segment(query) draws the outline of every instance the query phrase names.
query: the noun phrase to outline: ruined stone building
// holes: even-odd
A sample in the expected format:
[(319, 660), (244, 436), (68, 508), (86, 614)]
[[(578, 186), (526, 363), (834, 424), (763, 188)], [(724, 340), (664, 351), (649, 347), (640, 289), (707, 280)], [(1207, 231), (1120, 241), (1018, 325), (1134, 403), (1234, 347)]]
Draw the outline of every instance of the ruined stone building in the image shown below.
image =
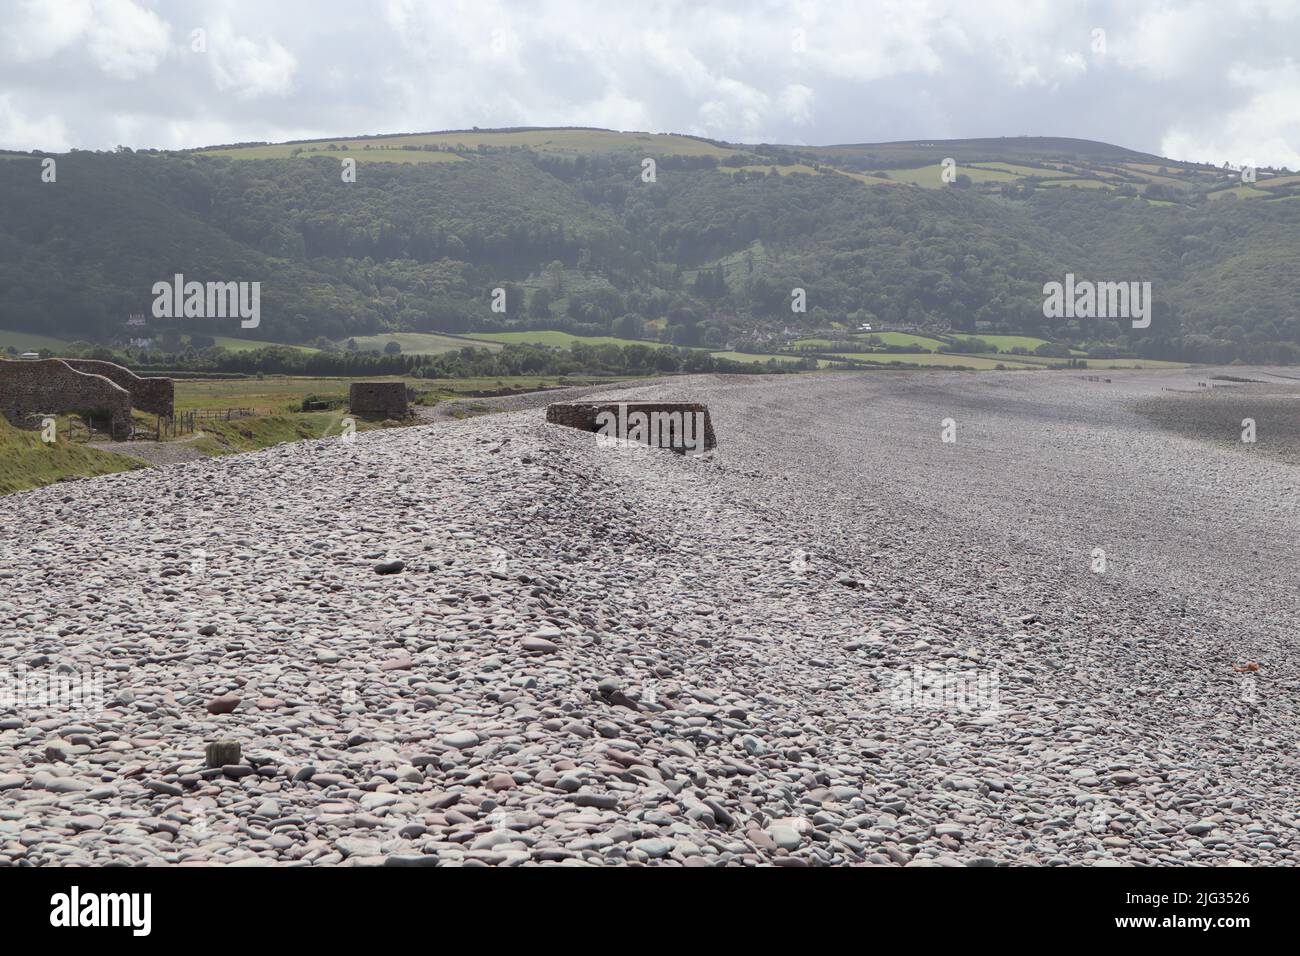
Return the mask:
[(19, 427), (27, 427), (34, 416), (72, 413), (95, 419), (106, 419), (114, 440), (124, 440), (132, 435), (131, 414), (133, 409), (171, 418), (174, 411), (174, 382), (166, 378), (142, 378), (125, 368), (109, 362), (78, 359), (48, 359), (39, 361), (0, 361), (0, 414)]

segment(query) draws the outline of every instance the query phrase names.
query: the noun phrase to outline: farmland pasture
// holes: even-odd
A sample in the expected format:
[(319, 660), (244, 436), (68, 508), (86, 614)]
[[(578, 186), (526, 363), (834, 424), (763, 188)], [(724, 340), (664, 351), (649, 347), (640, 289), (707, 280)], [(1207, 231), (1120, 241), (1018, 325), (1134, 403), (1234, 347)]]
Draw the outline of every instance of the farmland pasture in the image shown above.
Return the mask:
[(604, 345), (665, 347), (663, 343), (610, 336), (580, 336), (566, 332), (553, 330), (494, 333), (467, 333), (467, 337), (479, 342), (490, 343), (497, 347), (508, 344), (526, 344), (560, 348), (567, 348), (575, 343), (595, 346)]
[[(411, 332), (394, 332), (365, 336), (355, 336), (351, 338), (361, 351), (383, 350), (388, 343), (395, 341), (401, 348), (403, 354), (424, 355), (438, 355), (468, 347), (495, 349), (501, 348), (501, 343), (490, 341), (472, 340), (468, 337), (462, 338), (435, 333)], [(344, 345), (348, 339), (336, 344)]]
[(885, 331), (886, 332), (857, 333), (852, 336), (854, 341), (862, 341), (873, 336), (877, 337), (887, 346), (904, 347), (937, 351), (945, 344), (939, 339), (907, 332)]
[[(1046, 177), (1050, 176), (1059, 178), (1063, 175), (1071, 175), (1059, 169), (1051, 170), (1010, 163), (992, 162), (971, 164), (970, 168), (980, 169), (985, 171), (1002, 172), (1018, 178), (1035, 177)], [(963, 167), (959, 165), (957, 170), (961, 171)]]
[(807, 164), (796, 164), (787, 165), (749, 165), (738, 167), (719, 167), (719, 171), (731, 174), (742, 172), (767, 174), (774, 173), (784, 176), (796, 174), (813, 175), (821, 175), (820, 171)]
[[(944, 167), (942, 163), (938, 163), (913, 169), (889, 169), (884, 171), (891, 180), (919, 185), (926, 188), (940, 188), (950, 185), (943, 180)], [(963, 166), (959, 164), (955, 170), (958, 175), (965, 174), (974, 182), (1009, 182), (1021, 178), (1015, 174), (978, 167), (973, 165)]]
[(906, 365), (919, 366), (923, 365), (953, 367), (966, 367), (977, 370), (993, 370), (1000, 364), (1009, 369), (1019, 369), (1033, 366), (1017, 362), (1014, 357), (1000, 358), (993, 358), (970, 355), (923, 353), (883, 353), (844, 353), (841, 357), (858, 361), (879, 364), (901, 363)]
[[(363, 137), (352, 139), (327, 139), (290, 143), (218, 148), (200, 151), (206, 155), (227, 156), (238, 159), (264, 159), (289, 158), (296, 149), (304, 156), (324, 155), (336, 158), (351, 156), (360, 160), (387, 162), (453, 162), (461, 159), (451, 149), (471, 151), (479, 147), (512, 148), (529, 148), (540, 152), (572, 155), (637, 150), (650, 155), (711, 156), (722, 160), (738, 151), (683, 135), (568, 128), (541, 129), (479, 130)], [(424, 146), (438, 146), (441, 151), (423, 151)]]
[(310, 346), (300, 345), (288, 345), (284, 343), (279, 343), (260, 340), (248, 339), (225, 336), (213, 336), (216, 346), (232, 352), (247, 352), (271, 347), (290, 348), (298, 351), (315, 352), (320, 351)]
[[(713, 358), (729, 360), (740, 363), (759, 364), (765, 364), (774, 359), (779, 362), (790, 362), (798, 360), (798, 356), (790, 355), (760, 354), (725, 351), (712, 352)], [(818, 368), (828, 368), (832, 363), (826, 360), (818, 360)]]
[(0, 351), (11, 347), (20, 352), (48, 350), (58, 353), (66, 349), (69, 343), (61, 339), (34, 333), (0, 330)]
[(1020, 347), (1032, 351), (1041, 345), (1048, 344), (1047, 340), (1031, 336), (976, 333), (952, 333), (950, 337), (954, 339), (964, 340), (979, 339), (992, 345), (1000, 352), (1006, 352), (1013, 348)]

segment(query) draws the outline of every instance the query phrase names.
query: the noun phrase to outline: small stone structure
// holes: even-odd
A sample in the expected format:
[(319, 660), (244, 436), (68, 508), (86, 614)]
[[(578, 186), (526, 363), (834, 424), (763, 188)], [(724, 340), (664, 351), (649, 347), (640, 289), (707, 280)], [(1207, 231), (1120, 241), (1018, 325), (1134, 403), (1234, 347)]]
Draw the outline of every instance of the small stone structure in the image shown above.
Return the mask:
[(547, 422), (596, 433), (606, 438), (635, 441), (656, 447), (667, 448), (677, 452), (710, 450), (717, 445), (707, 406), (699, 403), (665, 402), (567, 402), (551, 404), (547, 409)]
[(68, 365), (78, 371), (105, 377), (130, 393), (133, 407), (141, 411), (169, 418), (174, 417), (174, 381), (168, 378), (143, 378), (123, 367), (106, 361), (76, 359), (61, 359)]
[(74, 412), (89, 416), (108, 417), (111, 436), (117, 441), (129, 438), (132, 431), (131, 417), (132, 403), (131, 393), (105, 376), (79, 371), (60, 358), (37, 361), (0, 361), (0, 413), (17, 426), (24, 427), (30, 416)]
[(350, 385), (349, 405), (351, 413), (370, 418), (377, 418), (401, 420), (409, 416), (407, 397), (407, 386), (402, 382), (355, 382)]

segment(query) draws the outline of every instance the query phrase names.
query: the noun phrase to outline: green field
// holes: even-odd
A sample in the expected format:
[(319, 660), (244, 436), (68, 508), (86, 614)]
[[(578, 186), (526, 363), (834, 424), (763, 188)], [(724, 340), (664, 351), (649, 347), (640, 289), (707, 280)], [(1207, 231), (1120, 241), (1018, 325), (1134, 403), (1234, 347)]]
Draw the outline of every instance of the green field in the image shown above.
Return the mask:
[(31, 333), (0, 330), (0, 351), (12, 347), (19, 352), (48, 350), (58, 352), (64, 350), (68, 343), (62, 339)]
[(50, 444), (42, 442), (40, 432), (16, 429), (0, 416), (0, 494), (6, 494), (74, 478), (110, 474), (142, 467), (138, 461), (63, 440)]
[(979, 339), (990, 344), (999, 352), (1006, 352), (1013, 348), (1024, 348), (1031, 352), (1041, 345), (1048, 344), (1047, 340), (1030, 336), (977, 333), (952, 333), (950, 337), (954, 339), (963, 340)]
[[(988, 171), (1000, 171), (1019, 178), (1034, 177), (1045, 177), (1049, 176), (1060, 178), (1069, 174), (1061, 170), (1050, 170), (1010, 163), (992, 162), (972, 164), (972, 167)], [(960, 164), (957, 170), (961, 171)]]
[[(725, 351), (716, 351), (711, 353), (715, 359), (723, 359), (741, 363), (758, 364), (764, 364), (774, 359), (780, 362), (793, 362), (799, 360), (799, 356), (787, 354), (783, 355), (771, 354), (759, 354)], [(829, 367), (832, 363), (825, 360), (818, 360), (818, 368)]]
[[(177, 379), (175, 385), (177, 412), (204, 409), (251, 408), (261, 415), (281, 415), (296, 411), (307, 396), (326, 401), (347, 399), (352, 378), (267, 375), (262, 378), (226, 379)], [(628, 380), (629, 376), (581, 376), (570, 379), (558, 376), (521, 375), (502, 378), (471, 378), (437, 379), (391, 376), (366, 376), (365, 381), (402, 381), (432, 401), (505, 391), (516, 392), (599, 382)]]
[(269, 145), (205, 151), (204, 155), (229, 157), (239, 159), (277, 159), (325, 157), (340, 160), (350, 158), (361, 162), (413, 163), (443, 163), (464, 161), (462, 157), (454, 153), (442, 151), (431, 151), (414, 148), (381, 147), (373, 146), (368, 150), (360, 147), (350, 148), (340, 145), (336, 150), (306, 145)]
[[(926, 188), (941, 188), (952, 184), (943, 181), (944, 166), (940, 163), (913, 169), (889, 169), (884, 171), (891, 180), (919, 185)], [(1021, 178), (1014, 174), (987, 169), (972, 165), (967, 166), (957, 165), (956, 174), (965, 174), (974, 182), (1009, 182)]]
[(301, 351), (314, 352), (319, 351), (313, 347), (302, 345), (289, 345), (281, 343), (224, 336), (212, 336), (217, 347), (233, 352), (241, 352), (252, 351), (264, 348), (276, 347), (296, 349)]
[[(398, 332), (366, 336), (357, 336), (352, 339), (361, 351), (377, 350), (382, 351), (389, 342), (396, 341), (401, 347), (403, 354), (438, 355), (468, 347), (499, 349), (502, 343), (479, 340), (483, 337), (475, 336), (476, 341), (433, 333)], [(337, 344), (341, 347), (345, 344), (346, 340)]]
[(527, 344), (559, 348), (566, 348), (575, 343), (595, 346), (604, 345), (666, 347), (661, 343), (650, 341), (621, 338), (610, 336), (578, 336), (564, 331), (545, 330), (496, 333), (467, 333), (467, 338), (499, 346)]
[(1300, 185), (1300, 175), (1286, 175), (1284, 176), (1276, 176), (1259, 179), (1257, 184), (1260, 188), (1269, 189), (1279, 189), (1286, 188), (1291, 186)]
[(854, 171), (837, 169), (830, 167), (837, 173), (868, 185), (904, 185), (898, 181), (884, 178), (880, 175), (867, 174)]
[(455, 161), (460, 158), (453, 153), (423, 151), (418, 148), (426, 145), (449, 149), (473, 150), (480, 146), (502, 148), (523, 147), (549, 153), (571, 154), (639, 150), (649, 155), (713, 156), (721, 160), (737, 151), (681, 135), (587, 129), (552, 129), (482, 130), (340, 139), (203, 150), (202, 154), (226, 156), (243, 159), (290, 158), (295, 149), (303, 156), (355, 157), (359, 160), (387, 162), (424, 162)]
[[(17, 332), (0, 330), (0, 351), (11, 346), (18, 351), (39, 351), (45, 349), (58, 353), (63, 353), (71, 343), (65, 340), (31, 333)], [(225, 336), (212, 336), (216, 345), (233, 352), (241, 352), (270, 347), (283, 347), (306, 351), (318, 351), (312, 347), (303, 345), (288, 345), (266, 341)]]
[[(201, 409), (250, 408), (260, 414), (271, 415), (296, 411), (306, 396), (314, 395), (323, 400), (338, 399), (346, 400), (352, 379), (337, 377), (321, 378), (269, 375), (262, 378), (228, 379), (178, 379), (175, 383), (175, 405), (178, 413)], [(378, 376), (366, 377), (366, 381), (405, 381), (409, 384), (431, 387), (431, 380)]]
[(879, 338), (886, 346), (897, 346), (913, 348), (924, 350), (939, 350), (945, 343), (937, 339), (912, 333), (900, 332), (875, 332), (873, 333), (856, 333), (852, 336), (855, 341), (863, 341), (873, 335)]
[(1209, 193), (1209, 199), (1214, 200), (1221, 200), (1230, 195), (1239, 198), (1267, 198), (1269, 194), (1266, 190), (1245, 184), (1241, 184), (1228, 188), (1219, 190)]
[(843, 358), (880, 364), (896, 362), (908, 365), (963, 366), (978, 370), (993, 370), (1000, 364), (1009, 369), (1020, 369), (1034, 366), (1016, 361), (1015, 356), (1005, 359), (966, 355), (919, 353), (844, 353)]
[[(1186, 368), (1191, 366), (1187, 363), (1131, 358), (1099, 359), (1085, 357), (1075, 349), (1071, 357), (1088, 363), (1085, 372), (1089, 369), (1158, 368)], [(1044, 368), (1066, 362), (1066, 358), (1030, 355), (977, 354), (975, 357), (995, 362), (1000, 362), (1009, 367), (1013, 365)]]
[(733, 174), (740, 171), (767, 174), (774, 172), (782, 176), (795, 174), (816, 175), (821, 175), (819, 170), (805, 164), (792, 164), (790, 165), (750, 165), (739, 167), (719, 167), (719, 171)]
[(1098, 180), (1077, 178), (1059, 179), (1042, 180), (1038, 185), (1043, 188), (1075, 188), (1098, 189), (1110, 188), (1109, 185)]
[(1187, 363), (1136, 358), (1121, 358), (1117, 359), (1085, 359), (1088, 369), (1116, 369), (1129, 368), (1162, 369), (1187, 368), (1192, 367)]

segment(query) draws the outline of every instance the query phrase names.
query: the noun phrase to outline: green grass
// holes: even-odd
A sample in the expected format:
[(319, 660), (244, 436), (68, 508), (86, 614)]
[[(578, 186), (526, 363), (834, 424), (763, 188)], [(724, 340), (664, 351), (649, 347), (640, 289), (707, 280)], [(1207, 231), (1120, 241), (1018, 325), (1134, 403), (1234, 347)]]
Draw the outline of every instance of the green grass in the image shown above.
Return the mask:
[(1277, 189), (1284, 188), (1300, 184), (1300, 175), (1287, 175), (1283, 176), (1266, 177), (1258, 180), (1257, 185), (1262, 188), (1267, 189)]
[(70, 479), (115, 473), (143, 467), (141, 463), (132, 459), (86, 447), (79, 443), (62, 440), (49, 444), (42, 442), (40, 432), (17, 429), (0, 417), (0, 494), (7, 494)]
[(65, 350), (69, 343), (65, 340), (43, 335), (31, 333), (0, 330), (0, 351), (13, 346), (18, 352), (35, 351), (46, 349), (57, 353)]
[[(30, 333), (0, 330), (0, 351), (11, 345), (20, 352), (47, 349), (56, 353), (64, 353), (71, 343), (67, 340)], [(272, 347), (282, 347), (311, 352), (318, 351), (312, 347), (303, 345), (289, 345), (267, 341), (226, 336), (211, 336), (216, 345), (233, 352), (243, 352)]]
[[(757, 364), (765, 364), (774, 358), (779, 362), (791, 362), (796, 361), (801, 357), (793, 355), (756, 354), (724, 351), (712, 352), (714, 359), (724, 359), (742, 363)], [(818, 360), (818, 368), (830, 367), (833, 363), (824, 360)]]
[[(1191, 366), (1187, 363), (1130, 358), (1100, 359), (1088, 359), (1078, 350), (1072, 350), (1071, 358), (1077, 358), (1087, 363), (1087, 369), (1081, 370), (1096, 369), (1151, 368), (1186, 368)], [(981, 354), (974, 357), (1002, 363), (1009, 366), (1014, 365), (1043, 368), (1068, 361), (1060, 357), (989, 354)]]
[(596, 346), (601, 345), (644, 345), (654, 347), (664, 347), (662, 343), (609, 336), (578, 336), (564, 331), (546, 330), (497, 333), (468, 333), (466, 337), (488, 343), (494, 343), (498, 346), (509, 344), (527, 344), (561, 348), (567, 348), (574, 343)]
[(499, 148), (524, 147), (541, 152), (564, 154), (593, 153), (638, 150), (649, 155), (713, 156), (721, 160), (737, 151), (680, 135), (585, 129), (548, 129), (525, 130), (486, 130), (369, 137), (349, 140), (329, 139), (306, 142), (204, 150), (204, 154), (228, 156), (239, 159), (289, 158), (295, 149), (303, 150), (302, 155), (323, 155), (336, 158), (352, 156), (360, 160), (387, 162), (424, 162), (455, 161), (461, 158), (452, 153), (405, 151), (399, 148), (432, 145), (448, 149), (475, 149), (480, 145)]
[(991, 370), (1001, 363), (1005, 368), (1014, 369), (1033, 367), (1026, 364), (1017, 362), (1014, 357), (1002, 358), (993, 358), (971, 355), (916, 353), (844, 353), (843, 358), (880, 364), (899, 363), (916, 366), (928, 365), (952, 367), (963, 366), (979, 370)]
[(289, 345), (281, 343), (224, 336), (211, 336), (217, 346), (232, 352), (244, 352), (273, 347), (289, 348), (301, 351), (314, 352), (319, 351), (313, 347), (302, 345)]
[(491, 378), (432, 379), (391, 376), (344, 377), (266, 376), (262, 379), (178, 379), (175, 384), (175, 404), (178, 412), (205, 409), (251, 408), (261, 416), (282, 416), (296, 414), (306, 396), (314, 396), (322, 400), (347, 400), (352, 381), (401, 381), (434, 401), (446, 398), (459, 398), (486, 393), (528, 391), (572, 385), (626, 380), (630, 376), (578, 376), (571, 379), (560, 376), (523, 375)]
[(1239, 198), (1265, 198), (1269, 195), (1267, 191), (1248, 184), (1241, 184), (1234, 186), (1209, 193), (1209, 199), (1214, 200), (1220, 200), (1231, 194)]
[[(192, 443), (196, 449), (210, 456), (248, 452), (270, 447), (279, 443), (326, 437), (340, 433), (342, 420), (348, 415), (344, 408), (331, 411), (253, 417), (228, 421), (206, 421), (198, 423), (198, 430), (203, 435)], [(378, 423), (355, 420), (357, 431), (379, 427)]]
[(846, 170), (834, 169), (835, 173), (851, 178), (868, 185), (903, 185), (900, 182), (877, 175), (869, 174)]
[(937, 350), (945, 344), (937, 339), (912, 333), (898, 332), (883, 332), (867, 333), (853, 334), (854, 341), (862, 341), (874, 335), (880, 338), (886, 346), (899, 346), (912, 348)]
[[(178, 379), (175, 383), (175, 405), (178, 413), (202, 409), (251, 408), (262, 415), (277, 415), (295, 411), (307, 395), (315, 395), (325, 400), (347, 398), (351, 382), (359, 379), (340, 377), (265, 376), (260, 380), (255, 378), (239, 379)], [(403, 381), (413, 385), (429, 385), (429, 380), (378, 376), (363, 379), (367, 381)]]
[(1085, 359), (1089, 369), (1111, 369), (1132, 368), (1155, 369), (1172, 369), (1193, 367), (1188, 363), (1134, 358), (1121, 358), (1117, 359)]
[(1093, 179), (1071, 178), (1066, 179), (1056, 178), (1042, 181), (1038, 185), (1043, 188), (1072, 188), (1103, 189), (1112, 188), (1109, 184)]
[(752, 173), (756, 172), (766, 174), (773, 172), (783, 176), (795, 174), (816, 175), (821, 175), (820, 171), (811, 166), (803, 164), (782, 165), (750, 165), (739, 167), (719, 167), (719, 171), (731, 174), (741, 171)]
[[(499, 349), (502, 343), (479, 341), (482, 337), (476, 336), (475, 341), (434, 333), (399, 332), (374, 335), (352, 337), (361, 351), (376, 350), (382, 351), (389, 342), (395, 341), (401, 346), (402, 354), (438, 355), (468, 347)], [(336, 344), (342, 347), (348, 340), (344, 340)]]
[[(1189, 181), (1166, 175), (1160, 175), (1158, 171), (1160, 167), (1148, 164), (1127, 164), (1129, 171), (1149, 183), (1174, 186), (1186, 186)], [(1167, 171), (1179, 172), (1188, 175), (1186, 171), (1174, 169)]]
[[(1058, 169), (1045, 169), (1009, 163), (995, 162), (986, 162), (971, 164), (973, 168), (989, 171), (999, 171), (1016, 178), (1039, 177), (1051, 177), (1060, 178), (1071, 174)], [(958, 171), (962, 171), (959, 164)]]
[[(919, 185), (928, 188), (940, 188), (952, 185), (943, 181), (944, 166), (940, 163), (913, 169), (889, 169), (885, 171), (891, 180)], [(987, 169), (972, 165), (964, 166), (959, 163), (956, 168), (956, 175), (966, 174), (974, 182), (1008, 182), (1021, 178), (1013, 174)]]
[(990, 344), (999, 352), (1007, 352), (1011, 349), (1018, 347), (1027, 349), (1031, 352), (1041, 345), (1048, 344), (1047, 340), (1030, 336), (977, 333), (952, 333), (950, 337), (954, 339), (965, 340), (979, 339)]
[(331, 150), (324, 146), (293, 145), (285, 144), (204, 151), (204, 155), (229, 157), (237, 159), (287, 159), (291, 158), (308, 159), (322, 156), (337, 160), (352, 158), (359, 162), (413, 163), (443, 163), (464, 161), (462, 157), (452, 152), (429, 151), (412, 148), (379, 148), (375, 146), (368, 150), (359, 147), (347, 148), (341, 145), (337, 150)]

